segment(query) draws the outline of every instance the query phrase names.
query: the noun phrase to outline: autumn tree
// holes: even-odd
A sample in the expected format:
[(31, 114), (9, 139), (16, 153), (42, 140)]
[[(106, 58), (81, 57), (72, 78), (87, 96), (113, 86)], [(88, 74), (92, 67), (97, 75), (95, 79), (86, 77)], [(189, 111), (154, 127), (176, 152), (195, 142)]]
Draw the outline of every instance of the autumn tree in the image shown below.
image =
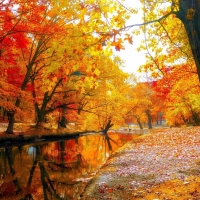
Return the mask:
[[(104, 1), (100, 3), (95, 1), (73, 2), (64, 2), (50, 1), (40, 2), (33, 0), (31, 2), (15, 1), (11, 1), (1, 4), (6, 9), (10, 8), (10, 5), (17, 5), (15, 10), (9, 12), (13, 15), (11, 27), (3, 29), (2, 37), (9, 35), (11, 31), (20, 22), (21, 27), (17, 30), (24, 35), (27, 44), (26, 48), (19, 47), (14, 51), (18, 53), (15, 60), (20, 66), (20, 70), (23, 75), (20, 87), (20, 91), (26, 91), (28, 84), (32, 83), (32, 95), (35, 100), (35, 109), (38, 114), (37, 118), (40, 122), (44, 120), (45, 113), (44, 109), (52, 100), (53, 95), (58, 93), (57, 89), (61, 86), (67, 77), (74, 72), (78, 71), (82, 68), (87, 72), (87, 76), (90, 77), (90, 73), (96, 65), (93, 59), (96, 55), (90, 52), (96, 51), (98, 52), (102, 51), (102, 44), (105, 45), (109, 40), (114, 38), (115, 46), (118, 44), (115, 40), (115, 36), (114, 31), (108, 32), (115, 27), (122, 28), (128, 15), (126, 12), (122, 12), (112, 13), (118, 8), (124, 8), (114, 2), (109, 2)], [(11, 100), (15, 108), (11, 108), (12, 114), (7, 130), (8, 133), (12, 133), (16, 113), (23, 100), (22, 96), (16, 94), (16, 100)], [(40, 100), (42, 95), (43, 103), (39, 105), (37, 101), (38, 96)], [(36, 97), (36, 87), (40, 87), (40, 91)], [(2, 24), (7, 20), (4, 14)], [(20, 45), (25, 44), (24, 42), (19, 42)], [(59, 92), (62, 97), (61, 92), (59, 88)], [(4, 9), (2, 6), (2, 14)], [(87, 52), (89, 48), (91, 51)], [(88, 65), (88, 60), (90, 60)]]
[(138, 50), (146, 50), (146, 56), (148, 59), (147, 63), (142, 67), (142, 71), (150, 72), (153, 78), (157, 78), (161, 79), (173, 68), (177, 66), (177, 64), (182, 64), (184, 69), (184, 65), (189, 65), (190, 67), (189, 71), (192, 73), (197, 73), (200, 78), (199, 49), (199, 42), (200, 40), (198, 32), (199, 32), (199, 11), (200, 5), (198, 0), (190, 1), (186, 0), (175, 1), (177, 0), (163, 1), (153, 1), (141, 0), (141, 12), (135, 12), (133, 9), (135, 5), (127, 7), (124, 2), (124, 7), (128, 10), (126, 11), (132, 14), (132, 15), (136, 13), (142, 14), (143, 23), (128, 25), (132, 22), (129, 20), (124, 28), (123, 28), (118, 31), (130, 30), (135, 27), (140, 27), (140, 30), (133, 30), (132, 33), (136, 35), (142, 33), (144, 37), (143, 42)]
[(12, 114), (17, 111), (22, 113), (20, 109), (18, 109), (15, 105), (16, 98), (20, 97), (21, 98), (27, 94), (21, 91), (21, 85), (24, 74), (25, 68), (21, 68), (19, 60), (20, 50), (24, 50), (30, 42), (26, 36), (27, 32), (28, 25), (27, 27), (25, 22), (24, 24), (22, 19), (29, 9), (24, 9), (22, 13), (17, 7), (17, 3), (26, 3), (23, 1), (15, 1), (9, 0), (11, 1), (2, 1), (0, 4), (0, 23), (2, 28), (0, 32), (0, 52), (1, 81), (0, 85), (1, 85), (0, 89), (2, 96), (0, 103), (3, 108), (8, 111)]
[(132, 123), (137, 123), (141, 130), (142, 128), (143, 130), (143, 124), (141, 123), (146, 121), (146, 115), (144, 112), (144, 110), (142, 104), (141, 105), (142, 101), (140, 94), (140, 89), (136, 89), (139, 88), (138, 85), (139, 83), (136, 77), (132, 74), (133, 75), (130, 75), (127, 81), (127, 82), (129, 86), (128, 98), (127, 99), (126, 106), (128, 111), (127, 112), (125, 118), (127, 124)]
[[(181, 91), (181, 95), (187, 96), (189, 89), (185, 90), (186, 86), (182, 87), (181, 84), (191, 85), (190, 95), (197, 98), (198, 98), (192, 88), (196, 88), (199, 83), (192, 81), (192, 85), (186, 83), (188, 82), (192, 76), (196, 81), (195, 74), (197, 74), (200, 78), (199, 61), (199, 34), (197, 34), (199, 30), (199, 1), (153, 1), (141, 0), (143, 11), (143, 19), (144, 23), (127, 26), (130, 28), (137, 26), (141, 26), (141, 30), (144, 36), (144, 40), (139, 50), (145, 50), (148, 60), (146, 64), (142, 66), (141, 71), (148, 72), (155, 81), (159, 83), (159, 88), (162, 88), (162, 82), (165, 89), (161, 89), (161, 93), (165, 94), (166, 105), (171, 105), (172, 110), (168, 114), (173, 112), (176, 112), (182, 121), (181, 123), (185, 123), (189, 117), (194, 124), (198, 123), (198, 110), (194, 109), (191, 103), (192, 101), (195, 106), (197, 104), (189, 98), (178, 97), (174, 91)], [(181, 114), (179, 109), (172, 106), (175, 99), (179, 100), (179, 108), (183, 107), (184, 112)], [(194, 113), (195, 119), (191, 117)], [(169, 107), (165, 108), (169, 111)], [(166, 90), (166, 86), (168, 87), (167, 92)], [(132, 32), (136, 33), (138, 32), (134, 31)], [(170, 94), (172, 95), (170, 99)]]
[[(199, 89), (198, 82), (194, 62), (187, 60), (187, 62), (179, 64), (172, 63), (168, 63), (168, 66), (162, 64), (163, 70), (163, 76), (160, 75), (160, 72), (155, 70), (149, 71), (153, 79), (152, 84), (153, 88), (156, 92), (156, 98), (163, 102), (162, 106), (162, 110), (165, 114), (165, 116), (168, 125), (172, 125), (191, 124), (198, 124), (199, 113), (198, 108), (198, 87)], [(150, 69), (153, 69), (151, 65), (149, 69), (149, 64), (150, 63), (146, 63), (143, 67), (142, 65), (143, 70)], [(170, 56), (175, 56), (173, 55), (166, 55), (166, 59), (170, 60)], [(167, 62), (164, 63), (167, 64)]]
[(102, 131), (106, 134), (111, 127), (116, 128), (124, 124), (124, 116), (126, 112), (126, 99), (127, 93), (125, 79), (127, 78), (127, 74), (120, 70), (119, 65), (122, 64), (120, 59), (117, 57), (113, 60), (105, 56), (102, 57), (101, 66), (101, 71), (98, 77), (97, 81), (98, 85), (96, 89), (92, 92), (90, 96), (88, 96), (89, 99), (83, 108), (81, 112), (85, 113), (80, 117), (85, 119), (83, 122), (83, 126), (87, 130), (98, 130)]
[(149, 81), (143, 82), (137, 82), (137, 80), (134, 84), (130, 85), (129, 100), (128, 98), (127, 105), (128, 110), (127, 115), (127, 120), (131, 120), (134, 122), (138, 123), (140, 129), (143, 129), (143, 125), (142, 123), (144, 122), (148, 124), (148, 128), (151, 129), (152, 127), (152, 122), (158, 120), (157, 117), (158, 113), (163, 112), (164, 110), (163, 104), (164, 106), (163, 100), (160, 95), (155, 89), (154, 82), (147, 82)]
[(176, 80), (171, 86), (170, 92), (168, 94), (165, 102), (166, 118), (167, 121), (169, 125), (172, 125), (177, 126), (175, 125), (191, 124), (198, 125), (199, 123), (199, 93), (198, 78), (195, 73), (193, 74), (189, 71), (190, 67), (188, 66), (184, 66), (180, 65), (182, 66), (177, 66), (172, 70), (170, 74), (171, 77), (171, 81)]
[[(52, 28), (53, 22), (54, 19), (55, 21), (55, 17), (53, 17), (46, 21), (44, 18), (44, 22), (38, 25), (37, 20), (39, 20), (43, 19), (44, 15), (47, 17), (45, 13), (47, 8), (43, 5), (37, 4), (37, 1), (31, 1), (33, 2), (29, 5), (24, 4), (20, 4), (18, 10), (19, 14), (22, 10), (26, 9), (30, 9), (33, 8), (33, 10), (38, 14), (33, 14), (33, 12), (27, 12), (23, 19), (23, 25), (28, 27), (26, 31), (27, 35), (27, 39), (30, 43), (29, 48), (20, 48), (21, 54), (18, 58), (18, 63), (22, 64), (21, 65), (20, 69), (22, 72), (22, 66), (24, 75), (21, 81), (20, 87), (21, 91), (22, 91), (26, 90), (27, 84), (30, 83), (31, 77), (33, 77), (35, 72), (36, 64), (40, 69), (44, 66), (46, 61), (44, 53), (48, 48), (46, 45), (48, 41), (50, 38), (50, 34), (51, 34), (55, 31), (56, 27), (54, 25)], [(8, 134), (13, 132), (13, 127), (15, 119), (15, 115), (16, 113), (13, 109), (12, 113), (7, 130)], [(15, 103), (15, 107), (18, 108), (20, 105), (22, 98), (21, 100), (20, 94), (16, 99)], [(48, 27), (51, 26), (51, 32), (49, 30), (47, 35), (43, 35), (43, 30), (47, 31)], [(37, 28), (39, 28), (38, 29), (37, 33), (33, 33), (35, 32)], [(41, 54), (43, 54), (43, 58), (41, 58)], [(42, 61), (44, 63), (38, 63)], [(27, 23), (27, 22), (29, 22), (28, 26)]]

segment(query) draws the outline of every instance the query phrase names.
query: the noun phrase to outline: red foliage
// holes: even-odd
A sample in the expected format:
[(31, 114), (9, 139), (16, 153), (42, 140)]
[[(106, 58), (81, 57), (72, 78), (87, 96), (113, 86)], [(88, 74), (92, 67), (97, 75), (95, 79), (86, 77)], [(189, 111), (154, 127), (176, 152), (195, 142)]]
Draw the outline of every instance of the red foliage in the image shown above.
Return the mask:
[(21, 75), (20, 72), (20, 68), (18, 67), (14, 67), (12, 68), (8, 68), (7, 71), (7, 75), (8, 83), (11, 84), (16, 85), (14, 86), (20, 87), (24, 78), (24, 75)]
[(155, 92), (156, 90), (156, 97), (162, 100), (165, 100), (166, 99), (168, 94), (169, 94), (170, 90), (170, 86), (166, 80), (164, 79), (160, 79), (162, 80), (153, 81), (152, 83), (152, 87)]
[[(20, 73), (20, 67), (16, 67), (18, 66), (12, 68), (8, 68), (7, 71), (7, 79), (8, 83), (20, 88), (24, 79), (24, 77), (25, 75)], [(27, 84), (26, 90), (28, 91), (32, 91), (33, 89), (33, 85), (29, 84)]]

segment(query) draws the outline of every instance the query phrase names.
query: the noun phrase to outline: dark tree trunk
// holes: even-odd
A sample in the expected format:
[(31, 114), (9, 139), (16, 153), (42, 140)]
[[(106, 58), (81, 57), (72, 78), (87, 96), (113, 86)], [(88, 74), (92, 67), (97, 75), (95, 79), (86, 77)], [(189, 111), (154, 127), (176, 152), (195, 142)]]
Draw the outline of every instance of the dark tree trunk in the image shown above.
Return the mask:
[(14, 115), (13, 113), (10, 117), (10, 118), (7, 128), (6, 133), (11, 134), (13, 134), (14, 125), (15, 121)]
[(62, 116), (60, 122), (59, 121), (59, 126), (64, 127), (66, 128), (67, 122), (66, 115), (65, 117), (66, 113), (66, 109), (64, 106), (62, 109)]
[(42, 109), (38, 111), (37, 114), (37, 120), (36, 127), (38, 128), (41, 124), (41, 123), (45, 121), (45, 119), (46, 113), (44, 109)]
[[(181, 20), (184, 25), (189, 41), (192, 52), (195, 62), (199, 79), (200, 81), (200, 5), (199, 0), (179, 0), (179, 7), (180, 11), (177, 13), (177, 17)], [(188, 12), (188, 9), (193, 9), (194, 11), (194, 15), (190, 14), (191, 18), (189, 20), (187, 16)]]
[(152, 129), (152, 124), (151, 119), (152, 121), (151, 116), (149, 108), (147, 111), (146, 109), (146, 113), (148, 120), (148, 128), (151, 129)]
[[(37, 116), (37, 120), (36, 127), (40, 126), (41, 123), (44, 122), (45, 118), (46, 115), (54, 110), (53, 108), (49, 108), (47, 107), (48, 103), (52, 100), (53, 95), (54, 95), (57, 88), (60, 84), (62, 82), (63, 78), (59, 79), (59, 80), (54, 87), (54, 88), (50, 94), (49, 93), (47, 90), (44, 94), (42, 105), (39, 109), (39, 107), (38, 103), (35, 103), (35, 109)], [(33, 97), (37, 95), (35, 94), (33, 94)]]
[(194, 124), (195, 125), (199, 125), (200, 123), (200, 119), (198, 114), (194, 112), (192, 113), (192, 117)]
[(49, 101), (49, 99), (48, 92), (45, 92), (42, 105), (40, 109), (37, 103), (35, 104), (35, 108), (37, 116), (37, 120), (36, 127), (39, 127), (42, 122), (44, 122), (46, 114), (47, 114), (46, 109), (47, 105)]
[[(46, 92), (44, 93), (43, 102), (41, 108), (39, 108), (39, 106), (37, 102), (35, 102), (34, 107), (35, 107), (36, 121), (36, 127), (38, 128), (43, 121), (45, 121), (46, 112), (46, 108), (48, 101), (48, 92)], [(33, 86), (33, 88), (34, 88), (32, 92), (33, 98), (36, 98), (35, 85), (34, 79), (32, 79), (31, 82)]]
[(159, 124), (159, 114), (157, 114), (156, 126), (157, 125)]
[(160, 125), (162, 125), (162, 119), (163, 113), (161, 112), (159, 113), (160, 121)]
[(104, 133), (108, 133), (106, 132), (115, 124), (111, 124), (111, 120), (109, 119), (106, 126), (103, 131)]
[[(7, 128), (6, 133), (11, 134), (13, 134), (14, 125), (15, 121), (15, 114), (13, 111), (10, 116), (10, 118)], [(15, 105), (17, 107), (19, 107), (20, 103), (20, 101), (21, 100), (17, 99)]]
[(142, 125), (139, 118), (137, 118), (138, 126), (139, 124), (140, 129), (143, 129)]
[[(61, 121), (59, 118), (60, 122), (59, 120), (59, 126), (66, 128), (67, 122), (66, 116), (67, 110), (66, 106), (65, 106), (63, 107), (62, 108), (62, 116)], [(65, 100), (67, 97), (66, 93), (65, 92), (63, 99)]]

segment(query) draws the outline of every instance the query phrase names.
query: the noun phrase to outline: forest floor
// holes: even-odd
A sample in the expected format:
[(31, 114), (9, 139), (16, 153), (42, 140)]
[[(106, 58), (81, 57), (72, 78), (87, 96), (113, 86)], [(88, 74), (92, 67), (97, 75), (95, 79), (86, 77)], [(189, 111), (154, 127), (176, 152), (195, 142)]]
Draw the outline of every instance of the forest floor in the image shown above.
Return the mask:
[(120, 149), (108, 159), (107, 163), (102, 167), (97, 175), (92, 179), (88, 183), (83, 194), (81, 196), (81, 200), (164, 200), (200, 200), (200, 127), (187, 127), (183, 128), (176, 128), (154, 129), (150, 134), (144, 135), (135, 140), (128, 143)]

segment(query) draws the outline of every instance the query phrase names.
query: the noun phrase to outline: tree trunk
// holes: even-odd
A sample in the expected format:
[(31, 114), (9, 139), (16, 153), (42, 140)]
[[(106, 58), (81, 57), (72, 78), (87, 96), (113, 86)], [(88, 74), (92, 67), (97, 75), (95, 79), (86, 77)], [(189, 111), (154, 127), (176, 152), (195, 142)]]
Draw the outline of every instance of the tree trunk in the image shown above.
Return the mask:
[[(13, 134), (14, 125), (15, 121), (15, 112), (12, 112), (11, 116), (10, 114), (10, 118), (7, 128), (6, 133), (11, 134)], [(19, 107), (20, 103), (20, 101), (21, 100), (17, 99), (15, 105), (17, 107)]]
[(104, 135), (108, 145), (109, 150), (111, 151), (112, 149), (111, 142), (110, 144), (110, 139), (107, 133), (109, 129), (110, 128), (115, 124), (111, 124), (111, 120), (109, 119), (106, 126), (103, 131)]
[(149, 129), (152, 129), (152, 121), (151, 123), (152, 118), (151, 120), (150, 110), (148, 110), (150, 109), (146, 110), (146, 114), (148, 119), (148, 125)]
[[(62, 116), (61, 121), (59, 118), (60, 122), (59, 120), (59, 126), (66, 128), (67, 122), (66, 116), (67, 110), (66, 106), (65, 106), (63, 107), (62, 108)], [(63, 98), (64, 100), (65, 101), (67, 97), (66, 93), (65, 93)]]
[[(49, 93), (47, 90), (44, 94), (42, 105), (40, 109), (38, 103), (35, 103), (35, 108), (37, 115), (37, 120), (36, 127), (38, 127), (44, 120), (46, 115), (54, 110), (55, 109), (47, 108), (48, 103), (51, 101), (51, 100), (53, 96), (54, 95), (57, 88), (60, 84), (62, 82), (63, 78), (61, 78), (61, 80), (60, 78), (54, 87), (50, 94)], [(37, 95), (33, 93), (33, 97)]]
[(156, 125), (159, 125), (159, 114), (157, 112), (157, 116)]
[[(13, 134), (13, 130), (15, 121), (15, 113), (13, 110), (13, 112), (10, 117), (10, 118), (6, 132), (6, 133)], [(21, 90), (24, 91), (26, 88), (27, 82), (28, 84), (28, 79), (29, 79), (33, 64), (30, 64), (26, 73), (25, 77), (21, 86)], [(21, 103), (19, 98), (18, 97), (15, 103), (15, 105), (18, 109), (20, 105), (20, 103)]]
[[(199, 79), (200, 81), (200, 16), (200, 5), (199, 0), (179, 0), (179, 6), (180, 10), (177, 14), (177, 17), (181, 20), (184, 25), (189, 41), (192, 52), (195, 62)], [(193, 16), (191, 13), (191, 17), (189, 20), (187, 16), (188, 12), (188, 9), (193, 9), (194, 11)]]
[(47, 105), (49, 101), (49, 99), (48, 92), (46, 92), (44, 93), (43, 102), (41, 108), (39, 108), (39, 106), (36, 102), (35, 105), (35, 109), (37, 116), (36, 128), (37, 127), (39, 127), (42, 122), (44, 122), (46, 114), (47, 114), (46, 109)]
[(111, 124), (111, 120), (109, 119), (106, 126), (103, 131), (104, 133), (108, 133), (107, 132), (109, 129), (110, 128), (115, 124)]
[(14, 115), (13, 113), (10, 117), (10, 118), (6, 131), (6, 133), (11, 134), (13, 134), (14, 125), (15, 121)]
[(137, 118), (137, 121), (140, 128), (142, 131), (143, 128), (139, 118)]
[(200, 119), (198, 114), (194, 112), (192, 113), (192, 117), (194, 124), (195, 125), (199, 125), (200, 123)]
[(66, 128), (67, 122), (66, 115), (65, 117), (66, 113), (66, 109), (64, 106), (62, 109), (62, 117), (59, 123), (59, 126), (64, 127)]
[(160, 121), (160, 125), (162, 125), (162, 119), (163, 113), (161, 111), (159, 114)]
[(37, 119), (36, 128), (37, 128), (42, 124), (40, 123), (44, 122), (46, 114), (45, 110), (44, 109), (40, 109), (37, 113)]

